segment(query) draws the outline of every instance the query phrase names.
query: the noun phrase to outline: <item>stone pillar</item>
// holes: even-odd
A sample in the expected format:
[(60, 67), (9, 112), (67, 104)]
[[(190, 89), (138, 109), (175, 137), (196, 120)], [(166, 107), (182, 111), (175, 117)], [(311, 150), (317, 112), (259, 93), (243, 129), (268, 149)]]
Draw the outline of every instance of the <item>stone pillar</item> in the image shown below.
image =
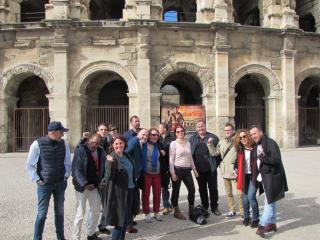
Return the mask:
[(13, 111), (16, 106), (17, 100), (19, 99), (12, 96), (1, 96), (0, 99), (0, 151), (1, 153), (8, 152), (12, 148), (11, 144), (13, 143), (13, 136), (12, 128), (13, 120)]
[(264, 98), (265, 102), (265, 115), (266, 113), (265, 120), (266, 124), (265, 129), (266, 129), (266, 133), (272, 138), (279, 144), (283, 146), (282, 126), (281, 121), (282, 123), (282, 116), (278, 113), (281, 112), (281, 93), (279, 92)]
[(290, 148), (298, 146), (297, 126), (298, 120), (298, 115), (296, 103), (295, 78), (295, 58), (296, 50), (291, 50), (285, 49), (281, 51), (281, 71), (283, 86), (283, 93), (282, 114), (284, 118), (282, 122), (283, 129), (283, 147)]
[(138, 33), (138, 42), (137, 46), (138, 50), (137, 71), (138, 92), (139, 96), (138, 100), (139, 112), (136, 112), (139, 116), (143, 127), (148, 128), (151, 126), (151, 76), (150, 53), (150, 30), (147, 28), (139, 28)]
[(163, 10), (162, 0), (126, 0), (125, 7), (123, 11), (123, 20), (135, 19), (156, 20), (162, 20), (162, 16)]
[(233, 8), (232, 1), (230, 0), (197, 0), (197, 22), (201, 23), (222, 22), (234, 22), (233, 13)]
[[(70, 122), (68, 120), (68, 116), (70, 115), (69, 111), (68, 100), (68, 89), (69, 85), (68, 70), (68, 49), (69, 45), (66, 41), (67, 30), (63, 29), (56, 29), (54, 34), (55, 38), (54, 49), (54, 62), (53, 71), (54, 81), (53, 92), (49, 100), (49, 105), (53, 104), (49, 108), (51, 120), (60, 121), (67, 127), (70, 126)], [(66, 139), (69, 140), (68, 138), (69, 134), (66, 134)]]
[(213, 50), (215, 66), (215, 70), (214, 74), (215, 78), (216, 94), (216, 125), (217, 133), (220, 133), (219, 136), (223, 136), (223, 127), (226, 122), (229, 122), (231, 114), (230, 113), (230, 109), (229, 86), (229, 67), (228, 52), (230, 47), (227, 43), (227, 33), (221, 31), (216, 33), (216, 44)]
[(160, 124), (161, 120), (160, 118), (161, 104), (161, 99), (162, 93), (151, 93), (151, 125), (152, 127), (156, 127)]
[(218, 133), (216, 127), (216, 101), (215, 94), (213, 93), (207, 93), (202, 95), (202, 100), (204, 107), (205, 105), (206, 113), (206, 122), (207, 130), (210, 132), (214, 133)]
[(46, 20), (60, 20), (69, 19), (70, 15), (69, 4), (70, 6), (69, 0), (51, 0), (50, 3), (45, 5), (45, 10)]
[(298, 19), (299, 18), (296, 13), (295, 8), (296, 10), (296, 0), (282, 0), (282, 21), (281, 28), (299, 28), (299, 24)]
[(69, 133), (70, 139), (70, 145), (72, 149), (76, 146), (78, 142), (80, 137), (82, 136), (83, 126), (85, 126), (86, 120), (86, 112), (87, 100), (88, 100), (86, 95), (77, 95), (70, 97), (69, 107), (70, 105), (70, 107), (68, 119), (71, 127)]
[(0, 1), (0, 23), (15, 23), (20, 22), (20, 16), (21, 12), (20, 3), (23, 1), (21, 0), (4, 0)]
[(82, 0), (73, 0), (70, 5), (70, 17), (71, 19), (80, 20), (88, 20), (89, 18), (89, 4), (90, 0), (80, 1)]

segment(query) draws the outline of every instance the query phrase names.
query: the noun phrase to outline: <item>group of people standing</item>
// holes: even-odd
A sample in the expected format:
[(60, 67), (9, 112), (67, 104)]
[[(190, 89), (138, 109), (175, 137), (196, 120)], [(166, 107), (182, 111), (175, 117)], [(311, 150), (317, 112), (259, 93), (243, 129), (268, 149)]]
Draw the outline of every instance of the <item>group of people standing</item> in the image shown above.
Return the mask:
[[(111, 234), (107, 226), (114, 226), (112, 233), (112, 240), (124, 240), (126, 233), (138, 233), (134, 219), (139, 213), (141, 204), (146, 223), (163, 221), (160, 213), (161, 197), (163, 206), (162, 215), (167, 215), (173, 211), (173, 216), (181, 221), (187, 219), (179, 207), (180, 184), (184, 183), (188, 191), (188, 216), (192, 214), (195, 204), (195, 187), (192, 172), (198, 184), (202, 209), (210, 210), (216, 217), (221, 215), (218, 206), (217, 168), (220, 167), (226, 193), (229, 211), (226, 215), (227, 219), (236, 216), (236, 211), (233, 190), (237, 189), (239, 209), (245, 226), (258, 227), (257, 234), (263, 237), (266, 232), (277, 231), (276, 222), (276, 201), (284, 197), (287, 186), (279, 148), (276, 142), (264, 135), (259, 126), (253, 126), (250, 130), (240, 129), (235, 134), (233, 124), (227, 123), (224, 127), (224, 137), (220, 139), (215, 135), (207, 131), (205, 121), (197, 121), (195, 134), (186, 140), (186, 132), (183, 126), (176, 126), (173, 133), (169, 132), (166, 124), (161, 124), (156, 128), (140, 128), (140, 118), (135, 115), (130, 118), (131, 129), (122, 136), (118, 133), (116, 125), (100, 124), (95, 133), (84, 132), (75, 150), (72, 163), (68, 146), (63, 139), (63, 133), (69, 131), (59, 122), (51, 122), (48, 127), (48, 135), (37, 140), (31, 145), (27, 162), (27, 169), (31, 179), (37, 183), (38, 212), (35, 224), (34, 239), (41, 239), (51, 196), (53, 194), (54, 202), (56, 233), (58, 240), (64, 240), (64, 196), (68, 177), (72, 174), (76, 198), (76, 213), (73, 230), (73, 240), (80, 240), (82, 224), (86, 210), (86, 204), (89, 203), (88, 217), (86, 234), (88, 240), (99, 240), (96, 229), (101, 233)], [(259, 221), (259, 211), (256, 193), (259, 188), (259, 193), (265, 192), (265, 204), (263, 214)], [(153, 210), (150, 209), (150, 196), (152, 188)], [(250, 205), (252, 209), (252, 218), (250, 218)]]

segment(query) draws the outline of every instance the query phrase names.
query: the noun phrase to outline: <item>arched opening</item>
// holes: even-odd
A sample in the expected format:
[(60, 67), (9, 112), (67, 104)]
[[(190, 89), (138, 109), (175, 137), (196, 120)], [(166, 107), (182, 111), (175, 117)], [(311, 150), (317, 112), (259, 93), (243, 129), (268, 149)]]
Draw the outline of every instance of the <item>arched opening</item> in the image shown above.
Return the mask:
[(91, 0), (90, 3), (89, 7), (90, 13), (90, 19), (93, 20), (103, 20), (108, 19), (117, 20), (121, 19), (123, 15), (123, 11), (125, 4), (125, 0)]
[(316, 32), (315, 19), (313, 15), (311, 14), (307, 14), (307, 15), (300, 17), (299, 18), (299, 28), (307, 32)]
[(164, 8), (163, 20), (169, 22), (194, 22), (196, 21), (196, 17), (197, 7), (196, 0), (170, 0), (167, 0), (163, 1), (163, 10)]
[(247, 128), (252, 125), (256, 124), (260, 125), (265, 130), (265, 102), (263, 98), (267, 96), (261, 83), (263, 81), (262, 77), (255, 75), (246, 75), (240, 79), (235, 88), (236, 97), (235, 102), (235, 122), (236, 128)]
[(320, 110), (319, 112), (320, 104), (320, 76), (318, 77), (309, 77), (304, 80), (301, 85), (298, 93), (300, 97), (298, 105), (299, 107), (299, 145), (314, 145), (320, 143)]
[(256, 26), (260, 26), (260, 16), (259, 1), (257, 0), (248, 0), (250, 1), (244, 0), (233, 0), (234, 12), (234, 18), (236, 23), (239, 23), (243, 25)]
[(17, 88), (16, 95), (17, 101), (16, 106), (13, 110), (12, 120), (13, 118), (12, 126), (11, 147), (13, 151), (28, 151), (29, 147), (34, 140), (46, 134), (49, 121), (48, 100), (46, 96), (49, 92), (45, 83), (40, 77), (33, 75), (23, 80)]
[[(202, 103), (202, 87), (199, 80), (195, 77), (190, 74), (183, 72), (178, 72), (167, 77), (162, 84), (161, 89), (161, 100), (160, 104), (161, 110), (161, 121), (168, 123), (171, 130), (174, 130), (176, 126), (183, 124), (189, 134), (194, 131), (195, 123), (192, 119), (191, 112), (193, 111), (194, 115), (197, 115), (197, 112), (202, 113), (203, 108)], [(201, 118), (203, 116), (198, 116)]]
[(87, 106), (85, 110), (85, 116), (82, 117), (86, 119), (84, 126), (85, 130), (94, 131), (98, 125), (103, 122), (109, 124), (113, 124), (117, 126), (120, 133), (124, 133), (127, 129), (128, 125), (129, 105), (129, 99), (127, 95), (128, 91), (128, 87), (124, 79), (116, 73), (106, 71), (95, 75), (95, 77), (91, 79), (86, 89), (87, 102)]
[(45, 4), (49, 3), (49, 0), (23, 0), (20, 5), (21, 7), (21, 22), (37, 22), (42, 20), (45, 19)]

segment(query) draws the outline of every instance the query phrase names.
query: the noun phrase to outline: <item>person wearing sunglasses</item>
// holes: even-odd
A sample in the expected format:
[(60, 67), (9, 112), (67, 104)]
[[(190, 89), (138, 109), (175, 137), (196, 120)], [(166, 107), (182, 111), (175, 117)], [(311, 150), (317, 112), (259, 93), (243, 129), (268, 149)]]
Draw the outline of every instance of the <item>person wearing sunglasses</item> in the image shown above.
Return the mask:
[[(250, 136), (248, 130), (244, 129), (239, 129), (235, 135), (235, 141), (234, 145), (237, 152), (237, 159), (235, 165), (235, 173), (237, 176), (237, 189), (243, 193), (243, 198), (244, 216), (243, 225), (246, 226), (250, 225), (253, 228), (257, 228), (259, 224), (259, 210), (258, 203), (256, 198), (256, 194), (258, 186), (257, 179), (257, 163), (255, 159), (251, 158), (251, 152), (253, 148), (254, 143)], [(250, 224), (250, 207), (251, 205), (252, 211), (252, 220)]]
[(186, 218), (181, 212), (178, 205), (179, 194), (180, 190), (181, 182), (183, 181), (188, 191), (189, 217), (192, 213), (194, 208), (195, 194), (195, 188), (191, 172), (192, 170), (197, 178), (199, 173), (197, 173), (191, 152), (191, 146), (190, 142), (185, 139), (185, 130), (183, 126), (178, 126), (174, 132), (177, 140), (171, 142), (169, 152), (169, 163), (173, 189), (172, 191), (171, 202), (174, 209), (174, 217), (181, 220), (186, 220)]
[(150, 128), (149, 131), (149, 137), (147, 143), (142, 146), (142, 157), (143, 155), (142, 164), (142, 173), (144, 176), (144, 186), (142, 192), (142, 205), (143, 211), (145, 215), (145, 221), (148, 223), (152, 222), (152, 219), (150, 213), (149, 200), (150, 202), (150, 191), (152, 186), (153, 194), (153, 207), (154, 219), (158, 221), (162, 221), (159, 213), (160, 211), (161, 186), (160, 164), (160, 160), (163, 150), (160, 149), (159, 144), (159, 130), (156, 128)]

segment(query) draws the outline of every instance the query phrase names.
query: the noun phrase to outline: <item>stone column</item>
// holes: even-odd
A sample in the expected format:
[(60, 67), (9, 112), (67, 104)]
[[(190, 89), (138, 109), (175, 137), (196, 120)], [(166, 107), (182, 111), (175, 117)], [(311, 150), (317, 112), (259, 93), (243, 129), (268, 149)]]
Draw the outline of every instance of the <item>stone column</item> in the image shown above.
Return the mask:
[(138, 41), (137, 46), (138, 50), (137, 71), (138, 92), (139, 96), (138, 101), (139, 111), (135, 113), (139, 115), (143, 127), (149, 128), (151, 125), (151, 76), (150, 53), (150, 29), (146, 28), (139, 28), (138, 33)]
[(298, 144), (297, 127), (298, 119), (298, 115), (296, 103), (295, 78), (295, 60), (296, 50), (291, 50), (285, 49), (281, 51), (281, 71), (283, 86), (283, 91), (282, 96), (283, 94), (282, 113), (284, 117), (282, 123), (283, 129), (283, 147), (288, 148), (296, 147)]
[(197, 22), (201, 23), (222, 22), (234, 22), (233, 13), (233, 8), (232, 1), (230, 0), (197, 0)]
[(197, 18), (196, 22), (201, 23), (209, 23), (213, 22), (215, 14), (214, 13), (214, 7), (213, 9), (214, 0), (197, 0)]
[[(69, 45), (66, 41), (67, 30), (63, 29), (56, 29), (54, 34), (55, 38), (54, 49), (54, 63), (53, 70), (54, 82), (53, 91), (49, 99), (52, 104), (49, 108), (51, 120), (60, 121), (67, 127), (70, 126), (70, 122), (68, 120), (69, 115), (68, 96), (69, 79), (68, 74), (68, 49)], [(68, 138), (69, 134), (66, 134), (65, 138), (69, 140)]]
[(281, 28), (299, 28), (299, 24), (298, 20), (299, 18), (296, 13), (295, 8), (296, 10), (296, 0), (283, 0), (282, 3), (282, 21)]
[(162, 15), (163, 9), (162, 0), (126, 0), (125, 7), (123, 11), (123, 20), (135, 19), (156, 20), (162, 20)]
[(20, 22), (20, 16), (21, 12), (20, 3), (23, 1), (21, 0), (4, 0), (0, 1), (0, 23), (15, 23)]
[(205, 105), (206, 113), (206, 122), (207, 130), (213, 133), (218, 133), (216, 127), (216, 100), (215, 93), (207, 93), (202, 95), (202, 100), (204, 107)]
[(219, 136), (223, 136), (223, 127), (226, 122), (229, 122), (231, 114), (230, 113), (229, 85), (229, 67), (228, 52), (230, 47), (227, 43), (227, 33), (221, 31), (216, 33), (216, 44), (213, 50), (215, 66), (215, 70), (214, 75), (215, 75), (216, 97), (216, 125), (217, 133), (220, 133)]
[(162, 93), (151, 93), (151, 125), (152, 127), (156, 127), (160, 124), (161, 120), (160, 118), (161, 104), (161, 99)]
[(266, 113), (265, 119), (266, 127), (265, 125), (266, 133), (278, 143), (283, 146), (283, 141), (282, 130), (281, 125), (282, 127), (281, 121), (282, 123), (282, 117), (279, 113), (281, 112), (281, 94), (279, 91), (278, 93), (274, 93), (274, 94), (264, 98), (265, 102), (265, 115)]
[(12, 150), (13, 136), (14, 133), (12, 132), (14, 120), (13, 122), (13, 111), (16, 106), (18, 99), (18, 98), (11, 96), (4, 95), (6, 96), (0, 96), (0, 152), (3, 153)]
[(46, 20), (60, 20), (69, 19), (70, 15), (69, 4), (70, 6), (69, 0), (51, 0), (50, 3), (45, 5), (45, 10)]
[(73, 1), (70, 5), (70, 17), (71, 19), (82, 20), (88, 20), (89, 18), (89, 6), (90, 0), (80, 1), (82, 0), (73, 0)]

